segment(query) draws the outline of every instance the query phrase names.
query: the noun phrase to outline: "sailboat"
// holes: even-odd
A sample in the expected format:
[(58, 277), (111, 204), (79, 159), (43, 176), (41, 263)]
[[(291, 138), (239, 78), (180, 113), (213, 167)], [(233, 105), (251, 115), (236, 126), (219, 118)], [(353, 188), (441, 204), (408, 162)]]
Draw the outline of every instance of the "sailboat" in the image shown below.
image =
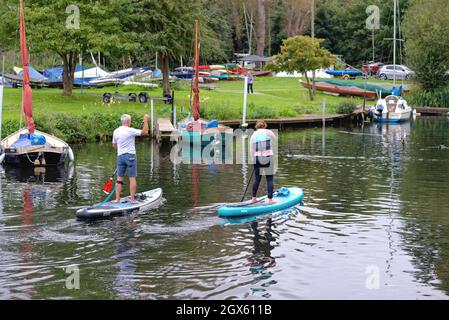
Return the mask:
[[(370, 117), (379, 122), (399, 122), (408, 121), (413, 114), (412, 108), (408, 105), (406, 100), (401, 96), (402, 90), (402, 85), (398, 88), (393, 87), (392, 94), (384, 98), (380, 97), (377, 102), (376, 106), (373, 106), (370, 111)], [(396, 46), (397, 38), (396, 40), (397, 30), (396, 24), (397, 16), (397, 0), (393, 0), (394, 6), (394, 16), (393, 57), (393, 61), (394, 69), (396, 69)], [(394, 86), (396, 86), (396, 76), (394, 76)]]
[(198, 20), (195, 20), (194, 63), (193, 69), (192, 90), (192, 101), (191, 101), (193, 112), (193, 119), (191, 116), (179, 122), (179, 130), (183, 141), (187, 140), (194, 145), (200, 144), (204, 146), (209, 144), (213, 141), (224, 144), (226, 140), (225, 134), (232, 134), (232, 129), (226, 126), (220, 125), (217, 120), (207, 121), (200, 118), (200, 107), (199, 84), (199, 54), (200, 49), (198, 39)]
[(25, 22), (23, 0), (20, 0), (20, 42), (23, 71), (22, 106), (22, 111), (26, 118), (27, 127), (21, 129), (2, 140), (0, 146), (1, 151), (0, 164), (14, 165), (22, 167), (32, 166), (37, 167), (55, 166), (63, 163), (66, 158), (73, 162), (74, 158), (73, 151), (67, 143), (56, 137), (46, 133), (36, 130), (32, 112), (32, 90), (30, 86), (29, 57), (26, 41)]

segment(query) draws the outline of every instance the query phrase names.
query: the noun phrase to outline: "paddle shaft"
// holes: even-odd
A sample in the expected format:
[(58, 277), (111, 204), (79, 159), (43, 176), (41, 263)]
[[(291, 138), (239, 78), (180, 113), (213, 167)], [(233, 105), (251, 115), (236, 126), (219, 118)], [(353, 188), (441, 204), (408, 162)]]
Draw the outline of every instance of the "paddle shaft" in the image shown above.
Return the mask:
[(250, 184), (255, 171), (255, 167), (253, 165), (253, 169), (249, 180), (246, 187), (245, 191), (241, 200), (241, 202), (243, 202), (245, 197)]

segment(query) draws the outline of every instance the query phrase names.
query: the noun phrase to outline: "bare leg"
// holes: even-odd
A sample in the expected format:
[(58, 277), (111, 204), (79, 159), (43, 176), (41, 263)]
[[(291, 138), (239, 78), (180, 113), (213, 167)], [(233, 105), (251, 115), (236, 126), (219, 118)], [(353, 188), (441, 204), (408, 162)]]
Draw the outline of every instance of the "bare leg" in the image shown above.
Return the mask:
[[(122, 189), (122, 184), (120, 183), (116, 183), (116, 200), (114, 201), (119, 202), (120, 202)], [(123, 177), (117, 177), (117, 182), (123, 182)]]
[(131, 202), (135, 202), (136, 186), (136, 178), (134, 177), (130, 177), (130, 200)]

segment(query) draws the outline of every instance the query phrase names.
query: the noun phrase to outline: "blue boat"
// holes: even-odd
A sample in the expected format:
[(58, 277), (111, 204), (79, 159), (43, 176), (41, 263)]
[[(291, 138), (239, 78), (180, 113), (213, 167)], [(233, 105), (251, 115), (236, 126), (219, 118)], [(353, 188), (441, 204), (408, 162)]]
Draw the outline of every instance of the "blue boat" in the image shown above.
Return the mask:
[(350, 69), (345, 69), (343, 70), (326, 70), (325, 72), (330, 75), (336, 76), (338, 77), (347, 76), (351, 78), (364, 75), (362, 74), (364, 73), (358, 70)]
[(230, 204), (223, 206), (218, 209), (218, 215), (220, 218), (241, 217), (245, 216), (258, 215), (276, 212), (292, 207), (300, 203), (304, 197), (304, 193), (303, 189), (295, 187), (286, 188), (284, 187), (274, 194), (273, 200), (277, 202), (273, 204), (266, 204), (267, 196), (259, 198), (257, 202), (248, 201), (234, 204)]

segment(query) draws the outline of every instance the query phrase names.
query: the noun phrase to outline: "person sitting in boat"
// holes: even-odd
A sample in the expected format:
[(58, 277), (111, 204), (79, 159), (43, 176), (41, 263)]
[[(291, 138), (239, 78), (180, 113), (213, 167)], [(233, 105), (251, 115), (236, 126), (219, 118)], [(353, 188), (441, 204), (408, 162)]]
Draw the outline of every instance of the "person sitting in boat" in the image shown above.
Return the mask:
[(273, 150), (272, 149), (273, 142), (276, 138), (275, 134), (270, 130), (266, 129), (267, 125), (265, 121), (258, 120), (256, 124), (256, 132), (252, 135), (250, 147), (251, 156), (254, 162), (255, 179), (253, 184), (252, 195), (252, 201), (257, 203), (257, 192), (263, 175), (266, 175), (268, 194), (268, 203), (270, 204), (277, 203), (273, 199), (274, 184), (273, 179), (275, 169), (274, 168)]
[(116, 202), (120, 202), (122, 187), (125, 174), (127, 170), (130, 182), (130, 198), (131, 202), (135, 202), (135, 197), (137, 185), (136, 181), (137, 171), (137, 164), (135, 144), (135, 136), (144, 136), (148, 135), (149, 129), (149, 123), (148, 125), (149, 116), (145, 114), (143, 119), (144, 125), (142, 130), (132, 128), (131, 125), (132, 120), (130, 115), (125, 114), (121, 116), (121, 126), (114, 131), (113, 136), (112, 144), (114, 148), (117, 148), (117, 171), (116, 194)]

